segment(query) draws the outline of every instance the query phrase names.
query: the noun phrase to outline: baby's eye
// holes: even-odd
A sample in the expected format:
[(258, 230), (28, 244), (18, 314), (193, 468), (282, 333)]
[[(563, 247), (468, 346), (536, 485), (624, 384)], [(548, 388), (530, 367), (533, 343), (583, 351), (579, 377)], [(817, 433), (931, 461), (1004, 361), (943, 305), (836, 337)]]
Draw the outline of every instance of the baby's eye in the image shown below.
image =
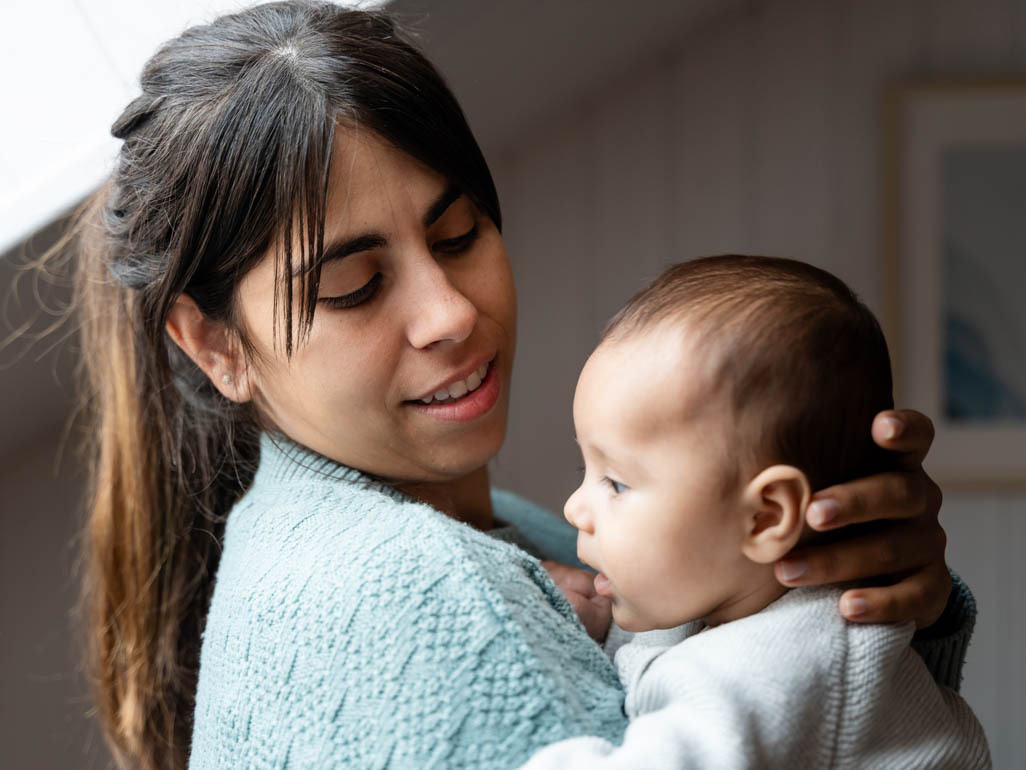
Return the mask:
[(627, 489), (628, 489), (627, 485), (620, 482), (614, 480), (608, 477), (603, 477), (603, 481), (607, 483), (612, 489), (614, 494), (618, 495)]

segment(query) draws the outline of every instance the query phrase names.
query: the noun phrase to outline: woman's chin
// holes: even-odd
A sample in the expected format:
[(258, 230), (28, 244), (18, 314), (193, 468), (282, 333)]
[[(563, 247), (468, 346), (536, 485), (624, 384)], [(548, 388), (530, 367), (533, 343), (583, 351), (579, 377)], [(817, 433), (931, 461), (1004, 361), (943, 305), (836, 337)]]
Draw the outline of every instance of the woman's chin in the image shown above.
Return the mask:
[(484, 468), (498, 453), (504, 441), (506, 425), (504, 419), (490, 430), (481, 432), (469, 437), (465, 441), (455, 442), (433, 457), (430, 463), (432, 474), (431, 481), (451, 481), (464, 477)]

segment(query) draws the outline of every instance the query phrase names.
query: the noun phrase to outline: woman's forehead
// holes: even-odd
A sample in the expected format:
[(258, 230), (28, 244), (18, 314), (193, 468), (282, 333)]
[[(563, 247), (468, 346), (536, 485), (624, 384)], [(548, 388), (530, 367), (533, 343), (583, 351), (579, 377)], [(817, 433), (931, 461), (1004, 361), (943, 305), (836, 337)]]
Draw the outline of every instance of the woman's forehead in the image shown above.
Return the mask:
[(426, 207), (448, 186), (444, 176), (412, 156), (396, 148), (369, 129), (341, 128), (336, 131), (329, 172), (326, 206), (326, 237), (335, 228), (351, 229), (370, 226), (383, 227), (398, 216), (422, 215)]

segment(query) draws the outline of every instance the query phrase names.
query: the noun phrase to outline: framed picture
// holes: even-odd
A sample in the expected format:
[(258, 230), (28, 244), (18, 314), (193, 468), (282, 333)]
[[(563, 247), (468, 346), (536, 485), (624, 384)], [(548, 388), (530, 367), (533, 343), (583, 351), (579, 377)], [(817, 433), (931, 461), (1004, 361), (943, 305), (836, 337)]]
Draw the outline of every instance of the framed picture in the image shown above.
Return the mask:
[(885, 327), (895, 369), (895, 402), (925, 411), (934, 420), (937, 435), (925, 466), (939, 482), (979, 484), (1026, 484), (1026, 79), (1022, 80), (898, 84), (887, 91), (884, 112)]

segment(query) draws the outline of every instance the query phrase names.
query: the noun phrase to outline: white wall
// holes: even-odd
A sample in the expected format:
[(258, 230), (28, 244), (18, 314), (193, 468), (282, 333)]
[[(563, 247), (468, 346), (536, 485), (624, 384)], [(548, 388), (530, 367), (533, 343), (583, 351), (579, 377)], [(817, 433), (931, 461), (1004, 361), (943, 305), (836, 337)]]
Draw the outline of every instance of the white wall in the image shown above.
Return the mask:
[[(1022, 0), (836, 0), (782, 0), (752, 3), (703, 24), (667, 50), (657, 51), (616, 80), (549, 115), (491, 157), (504, 207), (507, 240), (520, 288), (520, 342), (510, 436), (494, 467), (495, 480), (558, 510), (578, 475), (570, 408), (575, 377), (606, 319), (625, 298), (667, 264), (695, 256), (733, 251), (794, 256), (819, 264), (849, 282), (879, 314), (883, 293), (879, 222), (879, 118), (875, 102), (883, 83), (908, 76), (986, 75), (1026, 71), (1026, 2)], [(997, 767), (1019, 767), (1026, 752), (1026, 669), (1020, 653), (1026, 646), (1026, 614), (1020, 598), (1026, 593), (1026, 491), (995, 493), (949, 490), (941, 517), (950, 535), (949, 562), (972, 586), (980, 604), (980, 618), (968, 661), (964, 691), (986, 727)]]

